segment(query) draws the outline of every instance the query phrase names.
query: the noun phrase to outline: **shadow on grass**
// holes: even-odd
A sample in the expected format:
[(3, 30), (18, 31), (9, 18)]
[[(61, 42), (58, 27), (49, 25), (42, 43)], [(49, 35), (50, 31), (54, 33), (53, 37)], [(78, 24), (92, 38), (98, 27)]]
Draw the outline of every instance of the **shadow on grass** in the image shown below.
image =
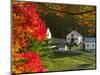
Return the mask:
[(95, 65), (94, 67), (89, 67), (94, 65), (90, 63), (91, 64), (82, 64), (78, 66), (77, 65), (77, 69), (95, 69)]
[(78, 56), (82, 53), (76, 52), (66, 51), (68, 52), (51, 52), (53, 53), (48, 56), (48, 57), (54, 59), (52, 58), (56, 59), (54, 58), (58, 58), (71, 57)]
[(82, 64), (77, 67), (81, 68), (86, 68), (92, 64)]
[(95, 55), (96, 51), (97, 50), (81, 50), (79, 51), (90, 53), (94, 53)]

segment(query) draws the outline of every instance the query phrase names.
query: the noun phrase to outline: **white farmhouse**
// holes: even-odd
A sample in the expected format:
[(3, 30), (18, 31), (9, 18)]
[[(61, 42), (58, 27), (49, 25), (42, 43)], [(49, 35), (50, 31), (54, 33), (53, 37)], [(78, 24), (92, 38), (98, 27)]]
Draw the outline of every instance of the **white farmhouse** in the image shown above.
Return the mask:
[[(83, 36), (79, 33), (77, 31), (73, 31), (67, 35), (66, 38), (67, 42), (69, 43), (73, 42), (77, 44), (81, 44), (79, 43), (83, 42)], [(72, 39), (74, 40), (71, 40)]]
[(94, 37), (84, 37), (84, 49), (87, 50), (95, 49), (96, 47), (95, 48), (96, 38)]
[(83, 40), (83, 36), (79, 33), (77, 31), (73, 31), (69, 33), (66, 37), (67, 43), (70, 43), (68, 44), (73, 43), (77, 43), (75, 44), (79, 45), (78, 49), (82, 49), (83, 48), (82, 44)]

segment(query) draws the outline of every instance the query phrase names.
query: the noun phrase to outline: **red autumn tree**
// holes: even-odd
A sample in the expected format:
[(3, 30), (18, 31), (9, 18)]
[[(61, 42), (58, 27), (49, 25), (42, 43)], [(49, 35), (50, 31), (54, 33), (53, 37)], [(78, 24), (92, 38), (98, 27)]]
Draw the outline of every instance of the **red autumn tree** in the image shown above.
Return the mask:
[[(30, 2), (13, 2), (12, 9), (12, 17), (13, 21), (12, 30), (12, 72), (17, 73), (32, 72), (41, 72), (45, 71), (45, 70), (42, 65), (40, 59), (39, 54), (35, 52), (29, 52), (28, 47), (29, 49), (28, 45), (29, 47), (29, 38), (30, 38), (37, 41), (41, 42), (45, 40), (46, 36), (46, 30), (47, 30), (44, 23), (40, 18), (36, 11), (36, 4), (34, 4)], [(19, 52), (20, 48), (21, 49), (25, 50), (25, 53), (24, 51), (20, 53)]]

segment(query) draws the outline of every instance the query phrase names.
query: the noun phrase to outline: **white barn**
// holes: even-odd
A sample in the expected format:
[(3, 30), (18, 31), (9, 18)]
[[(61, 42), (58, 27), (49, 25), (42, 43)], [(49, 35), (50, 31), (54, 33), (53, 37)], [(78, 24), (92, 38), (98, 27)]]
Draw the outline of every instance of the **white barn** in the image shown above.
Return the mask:
[(73, 31), (69, 33), (66, 37), (67, 43), (72, 43), (72, 42), (77, 44), (78, 46), (79, 44), (79, 49), (82, 49), (83, 48), (82, 44), (83, 40), (83, 36), (79, 33), (77, 31)]
[(94, 37), (84, 37), (84, 49), (87, 50), (92, 50), (90, 49), (94, 50), (96, 47), (95, 48), (96, 38)]
[(71, 38), (74, 38), (74, 42), (78, 44), (81, 44), (79, 43), (83, 42), (83, 36), (79, 33), (77, 31), (73, 31), (67, 35), (66, 38), (67, 42), (70, 43), (71, 42)]

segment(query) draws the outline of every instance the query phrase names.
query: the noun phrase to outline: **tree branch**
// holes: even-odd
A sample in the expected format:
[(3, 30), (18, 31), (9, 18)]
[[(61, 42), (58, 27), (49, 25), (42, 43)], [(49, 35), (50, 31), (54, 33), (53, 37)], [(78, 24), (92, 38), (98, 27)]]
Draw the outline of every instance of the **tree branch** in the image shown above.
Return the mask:
[(91, 10), (82, 12), (76, 13), (74, 13), (66, 11), (60, 11), (56, 9), (51, 8), (41, 3), (38, 3), (41, 5), (49, 9), (57, 12), (64, 13), (71, 15), (79, 15), (92, 12), (97, 11), (95, 10)]

